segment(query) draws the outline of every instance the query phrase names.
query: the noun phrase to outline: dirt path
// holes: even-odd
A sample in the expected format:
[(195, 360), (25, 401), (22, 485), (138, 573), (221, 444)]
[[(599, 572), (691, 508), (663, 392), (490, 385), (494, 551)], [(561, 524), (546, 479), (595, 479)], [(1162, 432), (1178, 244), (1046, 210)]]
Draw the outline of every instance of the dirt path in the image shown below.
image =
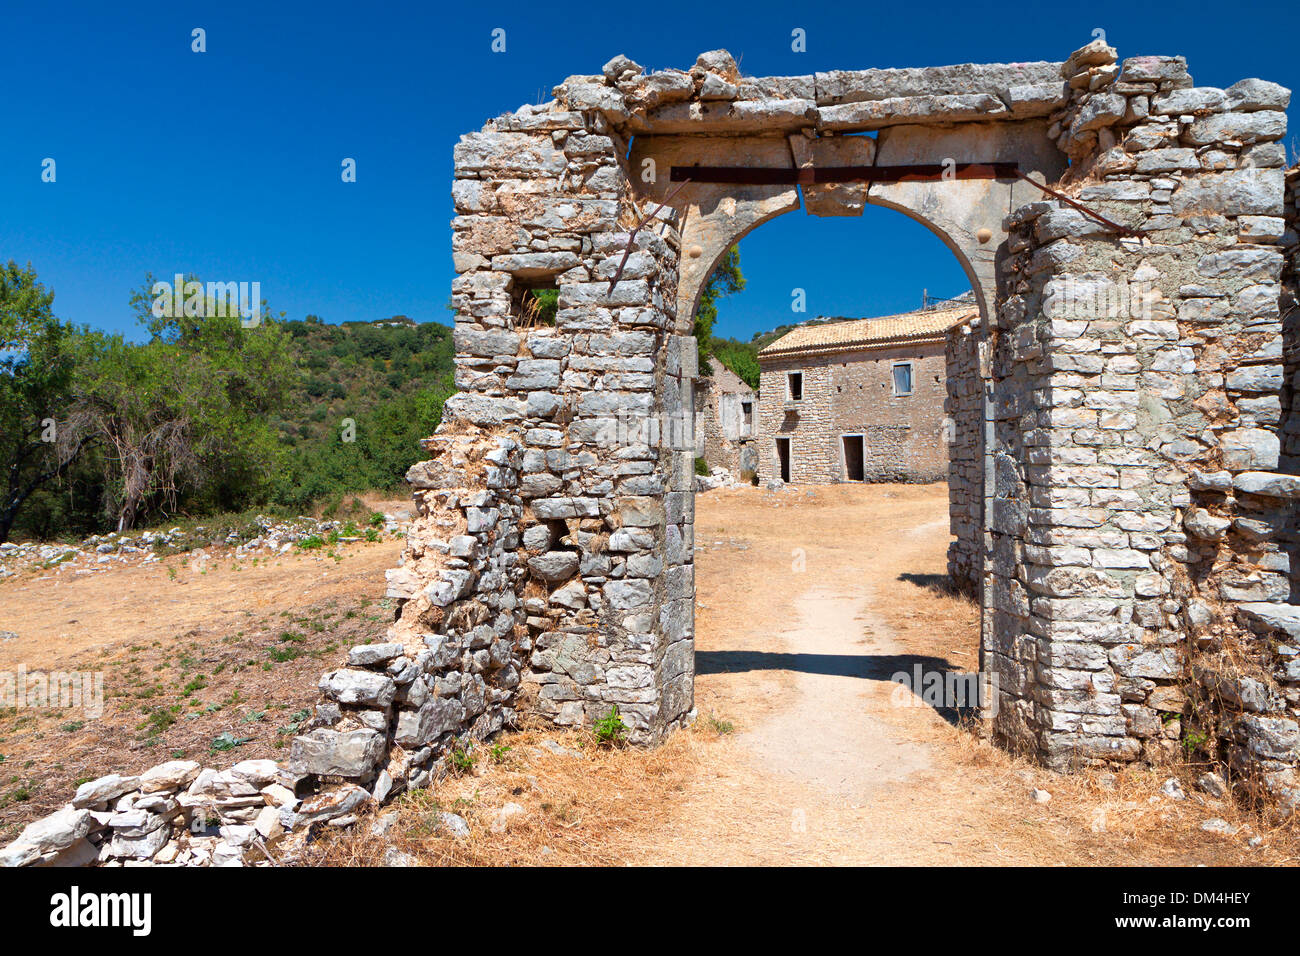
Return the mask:
[[(1246, 861), (1245, 847), (1199, 831), (1199, 821), (1231, 812), (1192, 799), (1176, 806), (1154, 794), (1166, 773), (1054, 775), (995, 750), (891, 682), (890, 675), (914, 669), (972, 671), (977, 667), (978, 607), (941, 591), (946, 559), (945, 487), (839, 487), (767, 493), (748, 489), (714, 492), (698, 504), (697, 704), (704, 727), (734, 724), (680, 794), (669, 823), (628, 849), (632, 862), (659, 864), (903, 864), (1216, 863)], [(1036, 786), (1054, 794), (1050, 804), (1036, 804), (1029, 795)]]
[[(860, 625), (865, 620), (882, 630), (878, 616), (868, 616), (869, 596), (838, 593), (819, 586), (801, 595), (795, 602), (797, 625), (778, 636), (795, 677), (787, 705), (738, 738), (768, 772), (860, 804), (880, 785), (903, 780), (931, 765), (929, 747), (908, 745), (889, 724), (873, 713), (875, 695), (870, 681), (882, 679), (871, 659), (861, 654)], [(893, 655), (897, 647), (891, 643), (877, 649)]]

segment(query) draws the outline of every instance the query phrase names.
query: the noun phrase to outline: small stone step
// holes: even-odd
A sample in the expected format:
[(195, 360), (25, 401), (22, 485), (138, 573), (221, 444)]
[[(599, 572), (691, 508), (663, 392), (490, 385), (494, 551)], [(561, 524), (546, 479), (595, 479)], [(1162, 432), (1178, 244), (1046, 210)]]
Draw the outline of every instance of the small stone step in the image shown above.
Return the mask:
[(1279, 498), (1300, 498), (1300, 476), (1260, 471), (1248, 471), (1236, 475), (1233, 480), (1233, 484), (1237, 491), (1244, 493), (1262, 495)]
[(1285, 604), (1277, 604), (1265, 602), (1250, 602), (1237, 605), (1237, 609), (1247, 617), (1271, 628), (1285, 632), (1293, 639), (1300, 640), (1300, 606)]

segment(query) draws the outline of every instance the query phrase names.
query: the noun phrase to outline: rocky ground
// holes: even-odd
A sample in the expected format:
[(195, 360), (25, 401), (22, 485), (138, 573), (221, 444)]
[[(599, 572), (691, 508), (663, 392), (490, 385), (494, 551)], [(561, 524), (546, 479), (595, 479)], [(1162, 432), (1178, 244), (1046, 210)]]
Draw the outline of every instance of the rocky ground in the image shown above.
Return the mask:
[[(988, 746), (958, 715), (928, 707), (889, 678), (912, 669), (970, 671), (977, 663), (978, 607), (945, 589), (946, 490), (940, 486), (726, 487), (699, 495), (697, 514), (697, 723), (651, 751), (600, 746), (589, 733), (529, 727), (465, 754), (458, 775), (313, 841), (298, 862), (382, 864), (529, 863), (1294, 864), (1300, 856), (1297, 834), (1197, 788), (1203, 766), (1061, 775), (1046, 772)], [(381, 640), (392, 612), (383, 603), (383, 570), (396, 564), (400, 541), (388, 536), (287, 552), (255, 564), (234, 546), (148, 564), (111, 564), (100, 574), (76, 576), (29, 570), (0, 582), (0, 628), (19, 635), (0, 644), (0, 668), (102, 669), (107, 675), (103, 718), (13, 708), (0, 714), (0, 842), (12, 839), (24, 824), (65, 804), (74, 789), (110, 769), (127, 776), (171, 759), (240, 769), (255, 788), (262, 758), (282, 759), (297, 716), (315, 702), (319, 674), (355, 645)]]
[[(0, 579), (0, 681), (23, 671), (102, 675), (102, 714), (93, 717), (84, 706), (57, 709), (0, 705), (0, 844), (14, 838), (23, 824), (66, 803), (75, 787), (110, 771), (131, 775), (169, 759), (192, 759), (222, 766), (254, 757), (282, 759), (294, 732), (320, 696), (316, 686), (322, 668), (352, 645), (381, 639), (393, 613), (384, 597), (383, 572), (397, 563), (403, 539), (405, 502), (389, 502), (376, 507), (384, 522), (322, 521), (310, 518), (270, 522), (244, 540), (213, 543), (208, 528), (172, 529), (92, 539), (77, 546), (23, 546), (7, 549), (8, 574)], [(51, 565), (41, 558), (41, 547), (72, 555)], [(145, 550), (142, 542), (168, 541), (168, 546)]]
[(327, 545), (344, 545), (360, 541), (377, 541), (404, 528), (411, 516), (408, 508), (394, 508), (390, 513), (372, 512), (359, 519), (326, 520), (310, 517), (279, 519), (259, 515), (238, 527), (210, 527), (199, 523), (190, 528), (149, 529), (93, 535), (81, 541), (68, 543), (6, 542), (0, 545), (0, 580), (28, 571), (78, 575), (106, 571), (118, 565), (154, 565), (175, 554), (187, 554), (198, 560), (207, 557), (209, 549), (217, 549), (222, 555), (239, 560), (264, 559), (299, 549), (310, 550)]

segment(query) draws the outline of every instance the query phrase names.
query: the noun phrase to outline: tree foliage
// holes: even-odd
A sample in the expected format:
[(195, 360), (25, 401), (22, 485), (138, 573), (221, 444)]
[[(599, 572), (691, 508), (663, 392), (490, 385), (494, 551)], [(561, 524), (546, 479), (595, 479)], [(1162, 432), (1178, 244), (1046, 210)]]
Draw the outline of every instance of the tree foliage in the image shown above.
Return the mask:
[(73, 369), (70, 347), (75, 331), (55, 318), (52, 311), (54, 292), (44, 289), (30, 264), (21, 268), (12, 260), (0, 268), (0, 467), (4, 468), (4, 484), (0, 488), (0, 542), (6, 541), (21, 509), (35, 493), (66, 473), (86, 444), (73, 438), (59, 423), (60, 415), (65, 416)]
[[(258, 305), (259, 324), (244, 325), (238, 315), (220, 316), (210, 302), (200, 315), (154, 315), (151, 276), (129, 301), (148, 337), (140, 343), (59, 322), (52, 313), (53, 294), (38, 284), (34, 271), (11, 264), (0, 272), (0, 459), (10, 485), (0, 487), (0, 541), (9, 531), (42, 538), (126, 528), (179, 513), (197, 515), (265, 507), (302, 510), (319, 501), (374, 488), (393, 489), (424, 454), (418, 443), (439, 425), (443, 402), (454, 392), (451, 329), (403, 317), (330, 326), (314, 316), (298, 322), (271, 317), (264, 303)], [(41, 423), (56, 418), (58, 443), (41, 442)]]
[(721, 298), (743, 290), (745, 286), (745, 279), (741, 271), (739, 251), (735, 245), (727, 250), (704, 284), (694, 318), (693, 333), (696, 339), (701, 371), (706, 369), (708, 360), (714, 354), (712, 330), (718, 314), (718, 303)]
[(751, 388), (758, 391), (760, 378), (760, 368), (757, 357), (758, 349), (753, 343), (742, 342), (731, 338), (713, 338), (712, 343), (713, 356), (740, 378)]
[(237, 314), (223, 314), (211, 300), (199, 315), (155, 315), (150, 309), (152, 279), (130, 298), (140, 323), (150, 332), (147, 342), (135, 346), (119, 336), (85, 335), (80, 370), (74, 386), (70, 427), (102, 447), (106, 474), (104, 507), (119, 531), (132, 527), (143, 510), (175, 511), (182, 493), (198, 507), (236, 509), (266, 496), (283, 456), (268, 417), (282, 409), (296, 374), (286, 333), (258, 306), (259, 322), (246, 327)]
[(374, 488), (389, 489), (399, 484), (410, 466), (423, 457), (418, 441), (433, 433), (440, 421), (443, 403), (456, 391), (448, 373), (432, 385), (401, 395), (352, 420), (352, 428), (334, 428), (325, 439), (303, 443), (294, 450), (276, 485), (273, 498), (278, 505), (301, 510), (320, 500), (339, 496), (348, 492)]

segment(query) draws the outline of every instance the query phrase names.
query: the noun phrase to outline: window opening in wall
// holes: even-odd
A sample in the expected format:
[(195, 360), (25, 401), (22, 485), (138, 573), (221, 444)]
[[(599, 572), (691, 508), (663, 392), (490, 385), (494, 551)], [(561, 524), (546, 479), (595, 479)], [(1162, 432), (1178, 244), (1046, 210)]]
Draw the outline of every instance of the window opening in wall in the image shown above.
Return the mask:
[(742, 434), (747, 435), (752, 433), (753, 421), (753, 401), (743, 401), (741, 405), (742, 409)]
[(525, 329), (529, 328), (552, 327), (556, 324), (556, 314), (558, 310), (558, 288), (554, 280), (541, 280), (535, 284), (528, 285), (518, 281), (512, 295), (512, 311), (516, 328)]
[(845, 474), (846, 481), (865, 481), (864, 463), (865, 457), (865, 439), (863, 435), (843, 435), (842, 439)]
[(787, 374), (788, 390), (788, 396), (791, 401), (801, 401), (803, 389), (803, 376), (801, 372), (792, 372)]
[(778, 462), (778, 470), (782, 481), (789, 482), (791, 473), (791, 450), (789, 438), (776, 438), (776, 450)]
[(893, 378), (893, 391), (895, 396), (902, 396), (911, 395), (913, 388), (913, 366), (909, 361), (902, 363), (895, 363), (892, 368)]

